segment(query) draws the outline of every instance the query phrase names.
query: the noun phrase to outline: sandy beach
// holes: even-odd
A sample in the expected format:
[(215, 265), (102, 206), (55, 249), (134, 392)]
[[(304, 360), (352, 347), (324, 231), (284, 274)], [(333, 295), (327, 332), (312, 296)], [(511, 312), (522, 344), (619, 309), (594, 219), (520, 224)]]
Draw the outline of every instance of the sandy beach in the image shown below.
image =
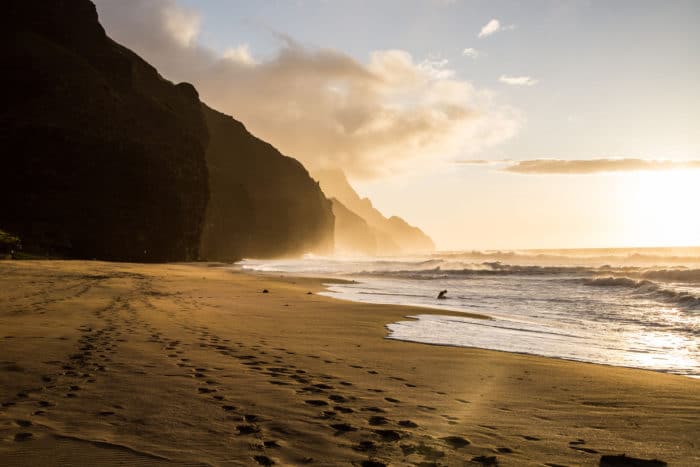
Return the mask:
[(427, 310), (395, 306), (356, 304), (320, 296), (322, 279), (248, 274), (202, 265), (151, 265), (78, 261), (0, 261), (0, 464), (5, 465), (367, 465), (477, 465), (496, 461), (500, 465), (598, 465), (602, 454), (625, 454), (681, 466), (700, 465), (700, 380), (666, 374), (475, 349), (442, 347), (387, 340), (385, 325)]

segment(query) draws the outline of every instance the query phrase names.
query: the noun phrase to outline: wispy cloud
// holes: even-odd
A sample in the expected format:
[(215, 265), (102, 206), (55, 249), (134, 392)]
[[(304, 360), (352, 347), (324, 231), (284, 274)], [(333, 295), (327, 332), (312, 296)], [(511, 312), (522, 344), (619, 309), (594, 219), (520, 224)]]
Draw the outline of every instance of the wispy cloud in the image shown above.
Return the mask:
[(611, 172), (654, 171), (686, 169), (700, 169), (700, 160), (654, 160), (634, 158), (614, 159), (603, 159), (573, 160), (551, 159), (524, 160), (513, 163), (501, 170), (509, 172), (523, 174), (589, 174)]
[(464, 165), (502, 165), (511, 162), (510, 160), (496, 160), (474, 159), (463, 159), (461, 160), (456, 160), (454, 163)]
[(482, 38), (487, 37), (497, 32), (502, 31), (511, 30), (515, 28), (515, 25), (502, 25), (500, 21), (494, 18), (490, 20), (487, 24), (482, 27), (478, 35), (478, 38)]
[(462, 53), (462, 55), (471, 58), (475, 59), (479, 57), (481, 55), (479, 51), (474, 48), (469, 47), (471, 48), (465, 48)]
[(418, 64), (418, 68), (429, 76), (436, 80), (441, 79), (447, 79), (452, 78), (455, 74), (455, 72), (447, 67), (449, 63), (447, 59), (426, 59)]
[(517, 76), (501, 75), (499, 79), (500, 82), (510, 85), (521, 86), (532, 86), (538, 83), (538, 80), (534, 79), (529, 76)]

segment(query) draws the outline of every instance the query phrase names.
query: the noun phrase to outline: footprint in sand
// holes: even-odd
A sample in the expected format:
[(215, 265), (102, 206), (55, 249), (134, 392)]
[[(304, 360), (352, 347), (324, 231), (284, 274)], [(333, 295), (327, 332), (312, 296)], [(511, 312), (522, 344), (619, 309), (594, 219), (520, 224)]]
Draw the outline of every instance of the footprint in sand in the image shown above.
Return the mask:
[(496, 456), (476, 456), (471, 459), (471, 462), (476, 463), (477, 463), (488, 466), (494, 466), (498, 465), (498, 461)]
[(371, 416), (368, 420), (369, 425), (375, 426), (388, 424), (389, 420), (386, 417), (382, 416)]
[(260, 432), (260, 428), (254, 425), (238, 425), (236, 428), (238, 431), (240, 435), (248, 435), (258, 433)]
[(273, 460), (266, 456), (262, 455), (257, 455), (252, 458), (259, 464), (265, 466), (270, 466), (276, 464)]
[(337, 411), (345, 414), (349, 413), (353, 413), (355, 411), (351, 408), (342, 406), (335, 406), (334, 409), (335, 410)]
[(314, 406), (327, 406), (328, 404), (326, 401), (322, 400), (305, 400), (304, 402), (309, 405)]
[(396, 442), (400, 440), (402, 436), (402, 433), (395, 430), (385, 429), (383, 430), (373, 430), (374, 433), (380, 436), (383, 441), (390, 442)]
[[(402, 444), (400, 447), (404, 455), (407, 456), (416, 453), (422, 456), (427, 459), (431, 460), (435, 460), (441, 458), (445, 456), (444, 452), (438, 449), (432, 447), (421, 442), (420, 444)], [(424, 463), (418, 465), (438, 465), (433, 463)]]
[(453, 449), (459, 449), (468, 445), (471, 444), (470, 441), (460, 436), (448, 436), (440, 439), (442, 440)]
[(366, 452), (374, 450), (376, 448), (376, 444), (372, 441), (368, 441), (366, 440), (358, 443), (357, 445), (353, 446), (353, 449), (360, 452)]
[(357, 428), (353, 427), (353, 426), (346, 423), (338, 423), (330, 425), (335, 431), (336, 429), (336, 434), (340, 434), (350, 432), (357, 431)]
[(398, 424), (399, 426), (407, 428), (417, 428), (418, 426), (416, 423), (410, 420), (402, 420), (398, 422)]
[(21, 432), (14, 435), (14, 441), (18, 442), (22, 442), (27, 441), (33, 438), (33, 434), (28, 432)]

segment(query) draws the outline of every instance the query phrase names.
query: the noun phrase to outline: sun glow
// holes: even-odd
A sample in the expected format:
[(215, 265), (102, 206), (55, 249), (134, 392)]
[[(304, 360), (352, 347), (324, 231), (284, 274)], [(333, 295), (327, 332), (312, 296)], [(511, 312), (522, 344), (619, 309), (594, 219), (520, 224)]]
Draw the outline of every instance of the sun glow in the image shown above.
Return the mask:
[(647, 172), (637, 172), (625, 174), (619, 189), (619, 214), (624, 225), (627, 237), (638, 246), (690, 246), (700, 244), (700, 170), (695, 169)]

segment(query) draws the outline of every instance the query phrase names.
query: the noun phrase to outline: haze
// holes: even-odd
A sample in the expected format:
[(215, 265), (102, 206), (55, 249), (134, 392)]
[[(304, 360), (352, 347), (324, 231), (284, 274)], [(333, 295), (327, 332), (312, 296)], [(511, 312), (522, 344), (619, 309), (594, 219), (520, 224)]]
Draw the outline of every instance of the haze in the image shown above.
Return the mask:
[(695, 127), (700, 118), (700, 66), (697, 59), (699, 4), (695, 2), (486, 2), (422, 0), (406, 2), (294, 1), (132, 0), (124, 2), (97, 1), (100, 18), (112, 37), (139, 53), (169, 79), (192, 81), (206, 101), (242, 120), (252, 132), (303, 162), (311, 171), (342, 168), (357, 191), (370, 198), (384, 215), (398, 215), (430, 234), (439, 249), (601, 247), (698, 245), (700, 220), (695, 213), (700, 194), (700, 136)]

